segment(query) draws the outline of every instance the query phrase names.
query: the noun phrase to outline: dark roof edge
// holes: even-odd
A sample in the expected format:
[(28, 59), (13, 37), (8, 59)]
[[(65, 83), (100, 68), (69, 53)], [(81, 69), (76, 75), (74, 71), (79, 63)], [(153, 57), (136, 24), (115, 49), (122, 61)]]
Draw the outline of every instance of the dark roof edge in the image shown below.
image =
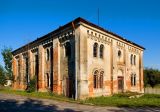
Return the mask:
[(118, 37), (118, 38), (130, 43), (131, 44), (132, 44), (141, 48), (145, 50), (145, 48), (135, 43), (123, 38), (123, 37), (120, 36), (116, 34), (105, 29), (101, 27), (86, 20), (80, 17), (77, 18), (70, 22), (62, 26), (61, 26), (55, 30), (39, 38), (38, 38), (35, 40), (17, 49), (12, 52), (13, 54), (17, 51), (27, 46), (32, 44), (45, 38), (51, 34), (52, 34), (56, 33), (65, 28), (69, 26), (72, 26), (72, 22), (75, 24), (79, 22), (82, 22), (96, 28), (110, 34), (114, 36)]
[(22, 47), (15, 49), (17, 50), (12, 51), (12, 55), (13, 54), (17, 51), (21, 49), (26, 47), (27, 46), (39, 41), (43, 40), (45, 38), (50, 35), (58, 32), (63, 29), (67, 27), (72, 26), (72, 22), (77, 23), (79, 19), (78, 18), (62, 26), (58, 26), (60, 27), (58, 28), (53, 31), (52, 31), (49, 33), (41, 37), (36, 39), (36, 40), (33, 41), (28, 43), (29, 44), (23, 45)]

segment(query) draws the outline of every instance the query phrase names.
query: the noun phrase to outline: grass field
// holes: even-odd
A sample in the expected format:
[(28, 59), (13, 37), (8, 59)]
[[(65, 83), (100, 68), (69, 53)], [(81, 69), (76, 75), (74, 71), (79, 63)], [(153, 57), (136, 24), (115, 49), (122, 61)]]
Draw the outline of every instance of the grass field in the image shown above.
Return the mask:
[(160, 95), (148, 94), (146, 94), (139, 98), (130, 98), (126, 95), (125, 97), (125, 95), (121, 95), (117, 94), (118, 95), (114, 95), (110, 97), (102, 97), (104, 96), (99, 97), (86, 99), (84, 102), (87, 103), (91, 103), (95, 105), (104, 106), (112, 106), (125, 107), (123, 106), (128, 107), (142, 107), (146, 106), (151, 107), (160, 107)]
[(9, 88), (2, 88), (4, 89), (0, 89), (0, 93), (10, 94), (21, 95), (22, 96), (33, 97), (37, 98), (50, 99), (62, 101), (75, 102), (77, 102), (73, 99), (71, 99), (66, 97), (62, 95), (59, 95), (48, 92), (29, 92), (18, 90), (13, 90)]
[(91, 105), (106, 106), (110, 106), (127, 107), (147, 107), (145, 106), (152, 107), (160, 107), (160, 95), (150, 94), (146, 94), (139, 98), (130, 98), (128, 97), (138, 94), (136, 93), (126, 93), (116, 94), (112, 96), (105, 97), (103, 96), (94, 98), (90, 98), (83, 100), (79, 100), (75, 101), (74, 99), (71, 99), (61, 95), (57, 95), (52, 93), (46, 92), (45, 93), (39, 92), (34, 92), (30, 93), (23, 91), (17, 91), (9, 89), (0, 89), (0, 93), (10, 94), (14, 94), (19, 95), (30, 97), (41, 98), (49, 99), (61, 101), (65, 101), (74, 103), (78, 103)]

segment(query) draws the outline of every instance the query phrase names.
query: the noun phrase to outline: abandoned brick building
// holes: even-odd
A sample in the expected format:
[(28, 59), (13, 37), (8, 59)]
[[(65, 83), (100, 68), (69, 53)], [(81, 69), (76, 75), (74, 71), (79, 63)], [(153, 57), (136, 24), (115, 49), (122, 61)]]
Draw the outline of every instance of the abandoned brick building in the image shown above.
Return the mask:
[(25, 90), (28, 84), (34, 76), (36, 80), (36, 86), (37, 90), (43, 92), (48, 91), (52, 91), (53, 93), (62, 94), (66, 96), (78, 99), (82, 99), (88, 97), (94, 97), (104, 95), (110, 95), (114, 93), (130, 91), (144, 93), (143, 80), (143, 54), (144, 48), (141, 46), (117, 35), (81, 18), (78, 18), (65, 25), (43, 36), (12, 52), (13, 54), (13, 70), (14, 80), (13, 89)]

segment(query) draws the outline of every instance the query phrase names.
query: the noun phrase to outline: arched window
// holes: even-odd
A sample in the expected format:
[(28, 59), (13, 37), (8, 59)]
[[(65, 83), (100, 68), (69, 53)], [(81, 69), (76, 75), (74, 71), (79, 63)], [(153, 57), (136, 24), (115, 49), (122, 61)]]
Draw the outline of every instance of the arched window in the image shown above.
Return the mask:
[(103, 88), (103, 77), (104, 71), (102, 71), (100, 72), (99, 83), (100, 84), (99, 87), (102, 88)]
[(100, 58), (103, 58), (104, 49), (104, 45), (101, 44), (100, 47)]
[(49, 49), (47, 49), (46, 54), (46, 61), (49, 61), (49, 58), (50, 54)]
[(130, 60), (131, 66), (133, 63), (133, 53), (132, 55), (131, 53)]
[(118, 57), (120, 58), (122, 54), (120, 50), (118, 50)]
[(136, 65), (136, 55), (134, 55), (134, 65)]
[(94, 79), (93, 77), (94, 88), (98, 88), (98, 71), (97, 69), (94, 73), (94, 77), (93, 75)]
[(65, 56), (69, 58), (71, 57), (71, 45), (68, 41), (65, 46)]
[(97, 57), (98, 45), (98, 43), (94, 43), (93, 48), (93, 57)]

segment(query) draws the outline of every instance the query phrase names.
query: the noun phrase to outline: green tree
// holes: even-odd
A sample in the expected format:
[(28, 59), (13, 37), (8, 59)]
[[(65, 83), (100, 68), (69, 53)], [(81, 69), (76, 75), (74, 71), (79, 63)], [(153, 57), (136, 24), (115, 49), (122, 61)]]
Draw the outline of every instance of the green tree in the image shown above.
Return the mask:
[(4, 47), (1, 52), (2, 56), (3, 56), (3, 60), (5, 64), (5, 68), (7, 77), (12, 80), (13, 79), (12, 70), (12, 48), (8, 47)]
[(3, 86), (4, 86), (4, 85), (6, 82), (5, 72), (3, 67), (0, 65), (0, 85)]
[(150, 85), (151, 87), (155, 87), (153, 86), (160, 84), (160, 70), (151, 68), (145, 68), (144, 71), (144, 84), (145, 86)]

